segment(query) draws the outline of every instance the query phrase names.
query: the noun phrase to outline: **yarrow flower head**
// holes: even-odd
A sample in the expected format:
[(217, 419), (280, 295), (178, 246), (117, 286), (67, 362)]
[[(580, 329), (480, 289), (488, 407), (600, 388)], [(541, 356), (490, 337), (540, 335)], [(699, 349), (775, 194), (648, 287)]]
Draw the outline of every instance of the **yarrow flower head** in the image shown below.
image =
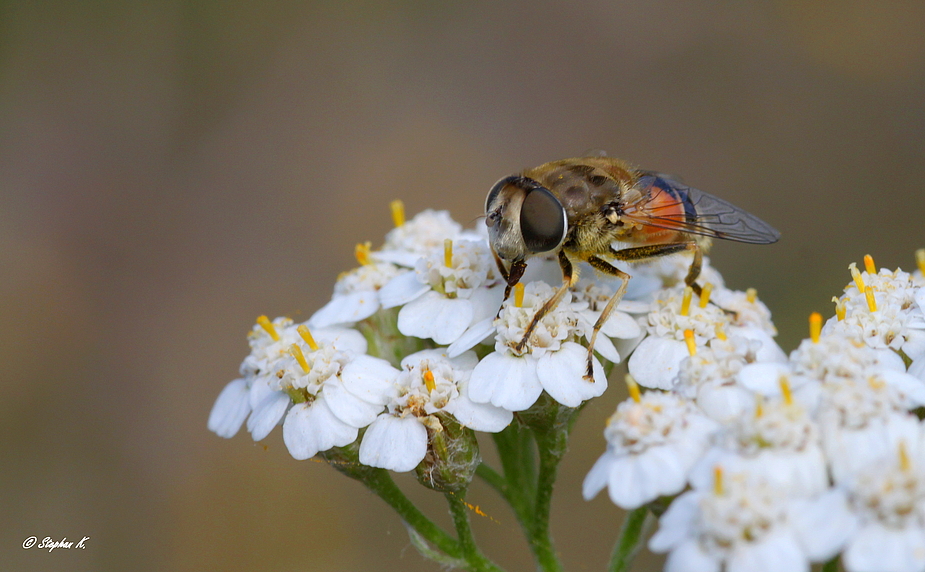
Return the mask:
[(411, 470), (424, 460), (429, 442), (428, 433), (444, 431), (438, 412), (451, 415), (464, 426), (480, 431), (499, 432), (512, 421), (512, 412), (487, 404), (475, 404), (468, 398), (467, 387), (472, 368), (478, 361), (474, 353), (468, 352), (450, 360), (441, 350), (425, 350), (406, 357), (402, 362), (402, 370), (394, 381), (395, 391), (391, 393), (386, 410), (375, 419), (365, 433), (359, 451), (360, 463), (402, 472)]
[(336, 325), (351, 325), (370, 317), (381, 308), (379, 290), (393, 279), (408, 272), (392, 264), (385, 262), (374, 262), (370, 257), (368, 245), (357, 245), (357, 257), (361, 262), (360, 266), (341, 275), (335, 284), (332, 299), (309, 319), (308, 323), (311, 327), (318, 328)]
[(827, 560), (837, 553), (844, 541), (845, 533), (825, 523), (827, 518), (845, 513), (844, 508), (839, 512), (838, 500), (824, 495), (811, 502), (793, 501), (785, 492), (752, 473), (732, 473), (716, 467), (710, 487), (694, 489), (675, 499), (660, 520), (660, 528), (648, 543), (654, 552), (670, 552), (665, 569), (679, 572), (723, 569), (729, 572), (749, 572), (755, 570), (809, 570), (810, 562)]
[(868, 256), (865, 260), (866, 271), (860, 273), (855, 264), (849, 266), (854, 281), (845, 287), (845, 293), (836, 300), (837, 315), (827, 322), (823, 330), (823, 334), (838, 333), (862, 342), (875, 349), (887, 349), (902, 352), (910, 362), (925, 356), (925, 314), (920, 304), (916, 300), (922, 287), (916, 284), (911, 275), (898, 269), (894, 271), (883, 269), (876, 271), (872, 258)]
[(495, 270), (489, 247), (484, 241), (461, 240), (455, 242), (447, 238), (440, 249), (418, 259), (414, 271), (398, 276), (381, 290), (383, 306), (387, 308), (403, 305), (398, 315), (398, 329), (403, 335), (435, 340), (437, 344), (446, 345), (455, 342), (473, 324), (492, 317), (501, 303), (503, 291), (494, 278)]
[(612, 501), (621, 508), (628, 509), (639, 507), (660, 497), (679, 493), (686, 486), (689, 471), (708, 446), (708, 438), (719, 426), (703, 415), (694, 404), (675, 394), (652, 391), (641, 395), (630, 379), (632, 398), (620, 404), (614, 414), (608, 420), (604, 433), (608, 449), (595, 464), (584, 481), (583, 497), (590, 501), (602, 488), (607, 487)]
[(473, 401), (492, 404), (513, 411), (521, 411), (533, 405), (544, 390), (559, 403), (575, 408), (583, 401), (601, 395), (606, 390), (607, 382), (600, 362), (593, 357), (593, 379), (585, 379), (588, 351), (576, 341), (580, 335), (578, 315), (572, 305), (571, 295), (567, 292), (557, 305), (539, 320), (526, 343), (521, 345), (524, 336), (539, 308), (554, 295), (555, 289), (545, 283), (531, 282), (520, 293), (516, 292), (505, 301), (494, 324), (496, 331), (495, 351), (484, 357), (474, 369), (470, 383), (470, 395)]

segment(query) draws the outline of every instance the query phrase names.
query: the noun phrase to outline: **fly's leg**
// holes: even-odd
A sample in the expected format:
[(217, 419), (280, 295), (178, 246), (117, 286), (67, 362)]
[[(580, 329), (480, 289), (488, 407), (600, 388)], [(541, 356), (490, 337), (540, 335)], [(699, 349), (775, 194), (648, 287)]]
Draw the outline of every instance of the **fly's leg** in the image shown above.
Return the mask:
[(514, 349), (518, 353), (523, 352), (539, 321), (550, 311), (556, 307), (570, 287), (572, 287), (578, 280), (578, 273), (575, 271), (571, 262), (561, 249), (558, 254), (558, 259), (563, 275), (563, 284), (550, 299), (546, 301), (534, 315), (521, 340)]
[[(649, 259), (673, 254), (687, 250), (693, 250), (695, 254), (694, 261), (689, 271), (685, 281), (699, 296), (701, 290), (694, 280), (699, 276), (702, 265), (702, 257), (699, 246), (695, 243), (670, 243), (666, 244), (629, 248), (618, 250), (611, 248), (610, 254), (614, 259), (629, 262), (638, 262)], [(601, 272), (622, 279), (621, 285), (607, 303), (593, 328), (589, 341), (586, 373), (584, 378), (590, 382), (594, 382), (593, 375), (593, 349), (599, 331), (607, 321), (625, 293), (631, 276), (598, 257), (592, 256), (586, 260), (596, 269)]]

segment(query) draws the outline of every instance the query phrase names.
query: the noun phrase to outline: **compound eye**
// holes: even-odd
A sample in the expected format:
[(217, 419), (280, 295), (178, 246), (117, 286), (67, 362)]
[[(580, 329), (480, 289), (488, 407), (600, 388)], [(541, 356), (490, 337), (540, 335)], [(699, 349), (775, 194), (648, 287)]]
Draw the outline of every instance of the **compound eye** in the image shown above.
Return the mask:
[(508, 184), (520, 179), (520, 177), (513, 175), (501, 179), (491, 188), (486, 198), (485, 209), (486, 215), (488, 212), (490, 207), (498, 195)]
[(523, 239), (526, 247), (530, 252), (537, 253), (549, 252), (560, 246), (565, 237), (567, 229), (567, 217), (565, 209), (556, 197), (547, 188), (539, 186), (530, 190), (525, 197), (522, 206), (520, 216), (520, 223)]

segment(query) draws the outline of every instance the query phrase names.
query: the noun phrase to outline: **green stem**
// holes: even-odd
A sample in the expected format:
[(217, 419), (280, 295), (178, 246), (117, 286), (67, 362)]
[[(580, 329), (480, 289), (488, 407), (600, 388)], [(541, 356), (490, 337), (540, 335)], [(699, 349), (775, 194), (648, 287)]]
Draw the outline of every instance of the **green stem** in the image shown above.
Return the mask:
[(536, 485), (536, 475), (534, 445), (531, 433), (516, 420), (503, 431), (493, 435), (503, 468), (503, 476), (493, 482), (486, 469), (481, 469), (480, 476), (496, 488), (500, 487), (499, 492), (512, 508), (525, 533), (529, 535), (533, 509), (532, 499), (535, 495)]
[(612, 553), (608, 572), (625, 572), (630, 566), (640, 547), (639, 541), (643, 535), (648, 514), (648, 507), (644, 506), (627, 513), (621, 529), (620, 535)]
[(471, 572), (501, 572), (501, 568), (497, 567), (480, 552), (473, 537), (469, 520), (468, 507), (464, 499), (465, 490), (457, 493), (450, 492), (445, 494), (457, 533), (462, 554)]
[(463, 557), (463, 552), (459, 543), (425, 516), (403, 493), (394, 482), (388, 472), (384, 470), (379, 470), (369, 474), (362, 481), (366, 486), (392, 507), (409, 526), (430, 543), (446, 554), (456, 558)]
[(839, 556), (837, 555), (825, 563), (822, 569), (822, 572), (837, 572), (838, 568), (839, 560)]
[(536, 434), (537, 443), (539, 451), (540, 462), (532, 524), (529, 533), (530, 544), (538, 563), (544, 572), (561, 572), (563, 569), (555, 550), (550, 533), (550, 516), (553, 487), (557, 476), (558, 465), (564, 453), (564, 449), (553, 442), (562, 436), (558, 432), (551, 434)]

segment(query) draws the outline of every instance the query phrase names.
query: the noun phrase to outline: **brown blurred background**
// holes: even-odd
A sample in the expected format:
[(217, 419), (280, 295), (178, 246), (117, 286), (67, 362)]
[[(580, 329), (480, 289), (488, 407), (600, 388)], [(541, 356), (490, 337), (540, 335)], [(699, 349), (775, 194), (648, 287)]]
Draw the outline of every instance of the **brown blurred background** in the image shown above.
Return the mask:
[[(543, 162), (601, 148), (647, 168), (671, 172), (770, 221), (784, 236), (774, 247), (717, 244), (712, 258), (733, 288), (756, 287), (774, 313), (785, 351), (796, 346), (811, 310), (832, 313), (831, 299), (849, 279), (846, 265), (871, 252), (881, 266), (912, 268), (914, 248), (925, 246), (922, 189), (925, 165), (925, 4), (914, 2), (706, 2), (415, 2), (0, 2), (0, 303), (4, 324), (0, 354), (0, 570), (273, 570), (292, 571), (439, 570), (414, 552), (397, 517), (382, 502), (321, 463), (291, 460), (277, 430), (261, 445), (242, 435), (226, 442), (205, 430), (211, 404), (247, 352), (245, 334), (259, 314), (306, 317), (328, 299), (336, 274), (353, 266), (352, 245), (366, 239), (378, 244), (390, 226), (389, 200), (403, 198), (410, 214), (428, 207), (447, 209), (464, 224), (479, 216), (487, 188), (500, 177)], [(568, 570), (603, 570), (621, 520), (604, 495), (587, 504), (580, 497), (580, 481), (603, 448), (602, 423), (621, 396), (615, 389), (589, 406), (579, 422), (554, 502), (554, 532)], [(478, 484), (469, 497), (495, 520), (476, 517), (476, 532), (491, 556), (513, 571), (533, 568), (513, 517), (489, 488)], [(20, 545), (30, 535), (89, 539), (86, 550), (26, 551)], [(400, 478), (410, 494), (442, 522), (449, 522), (441, 497)], [(642, 571), (658, 560), (637, 562)]]

